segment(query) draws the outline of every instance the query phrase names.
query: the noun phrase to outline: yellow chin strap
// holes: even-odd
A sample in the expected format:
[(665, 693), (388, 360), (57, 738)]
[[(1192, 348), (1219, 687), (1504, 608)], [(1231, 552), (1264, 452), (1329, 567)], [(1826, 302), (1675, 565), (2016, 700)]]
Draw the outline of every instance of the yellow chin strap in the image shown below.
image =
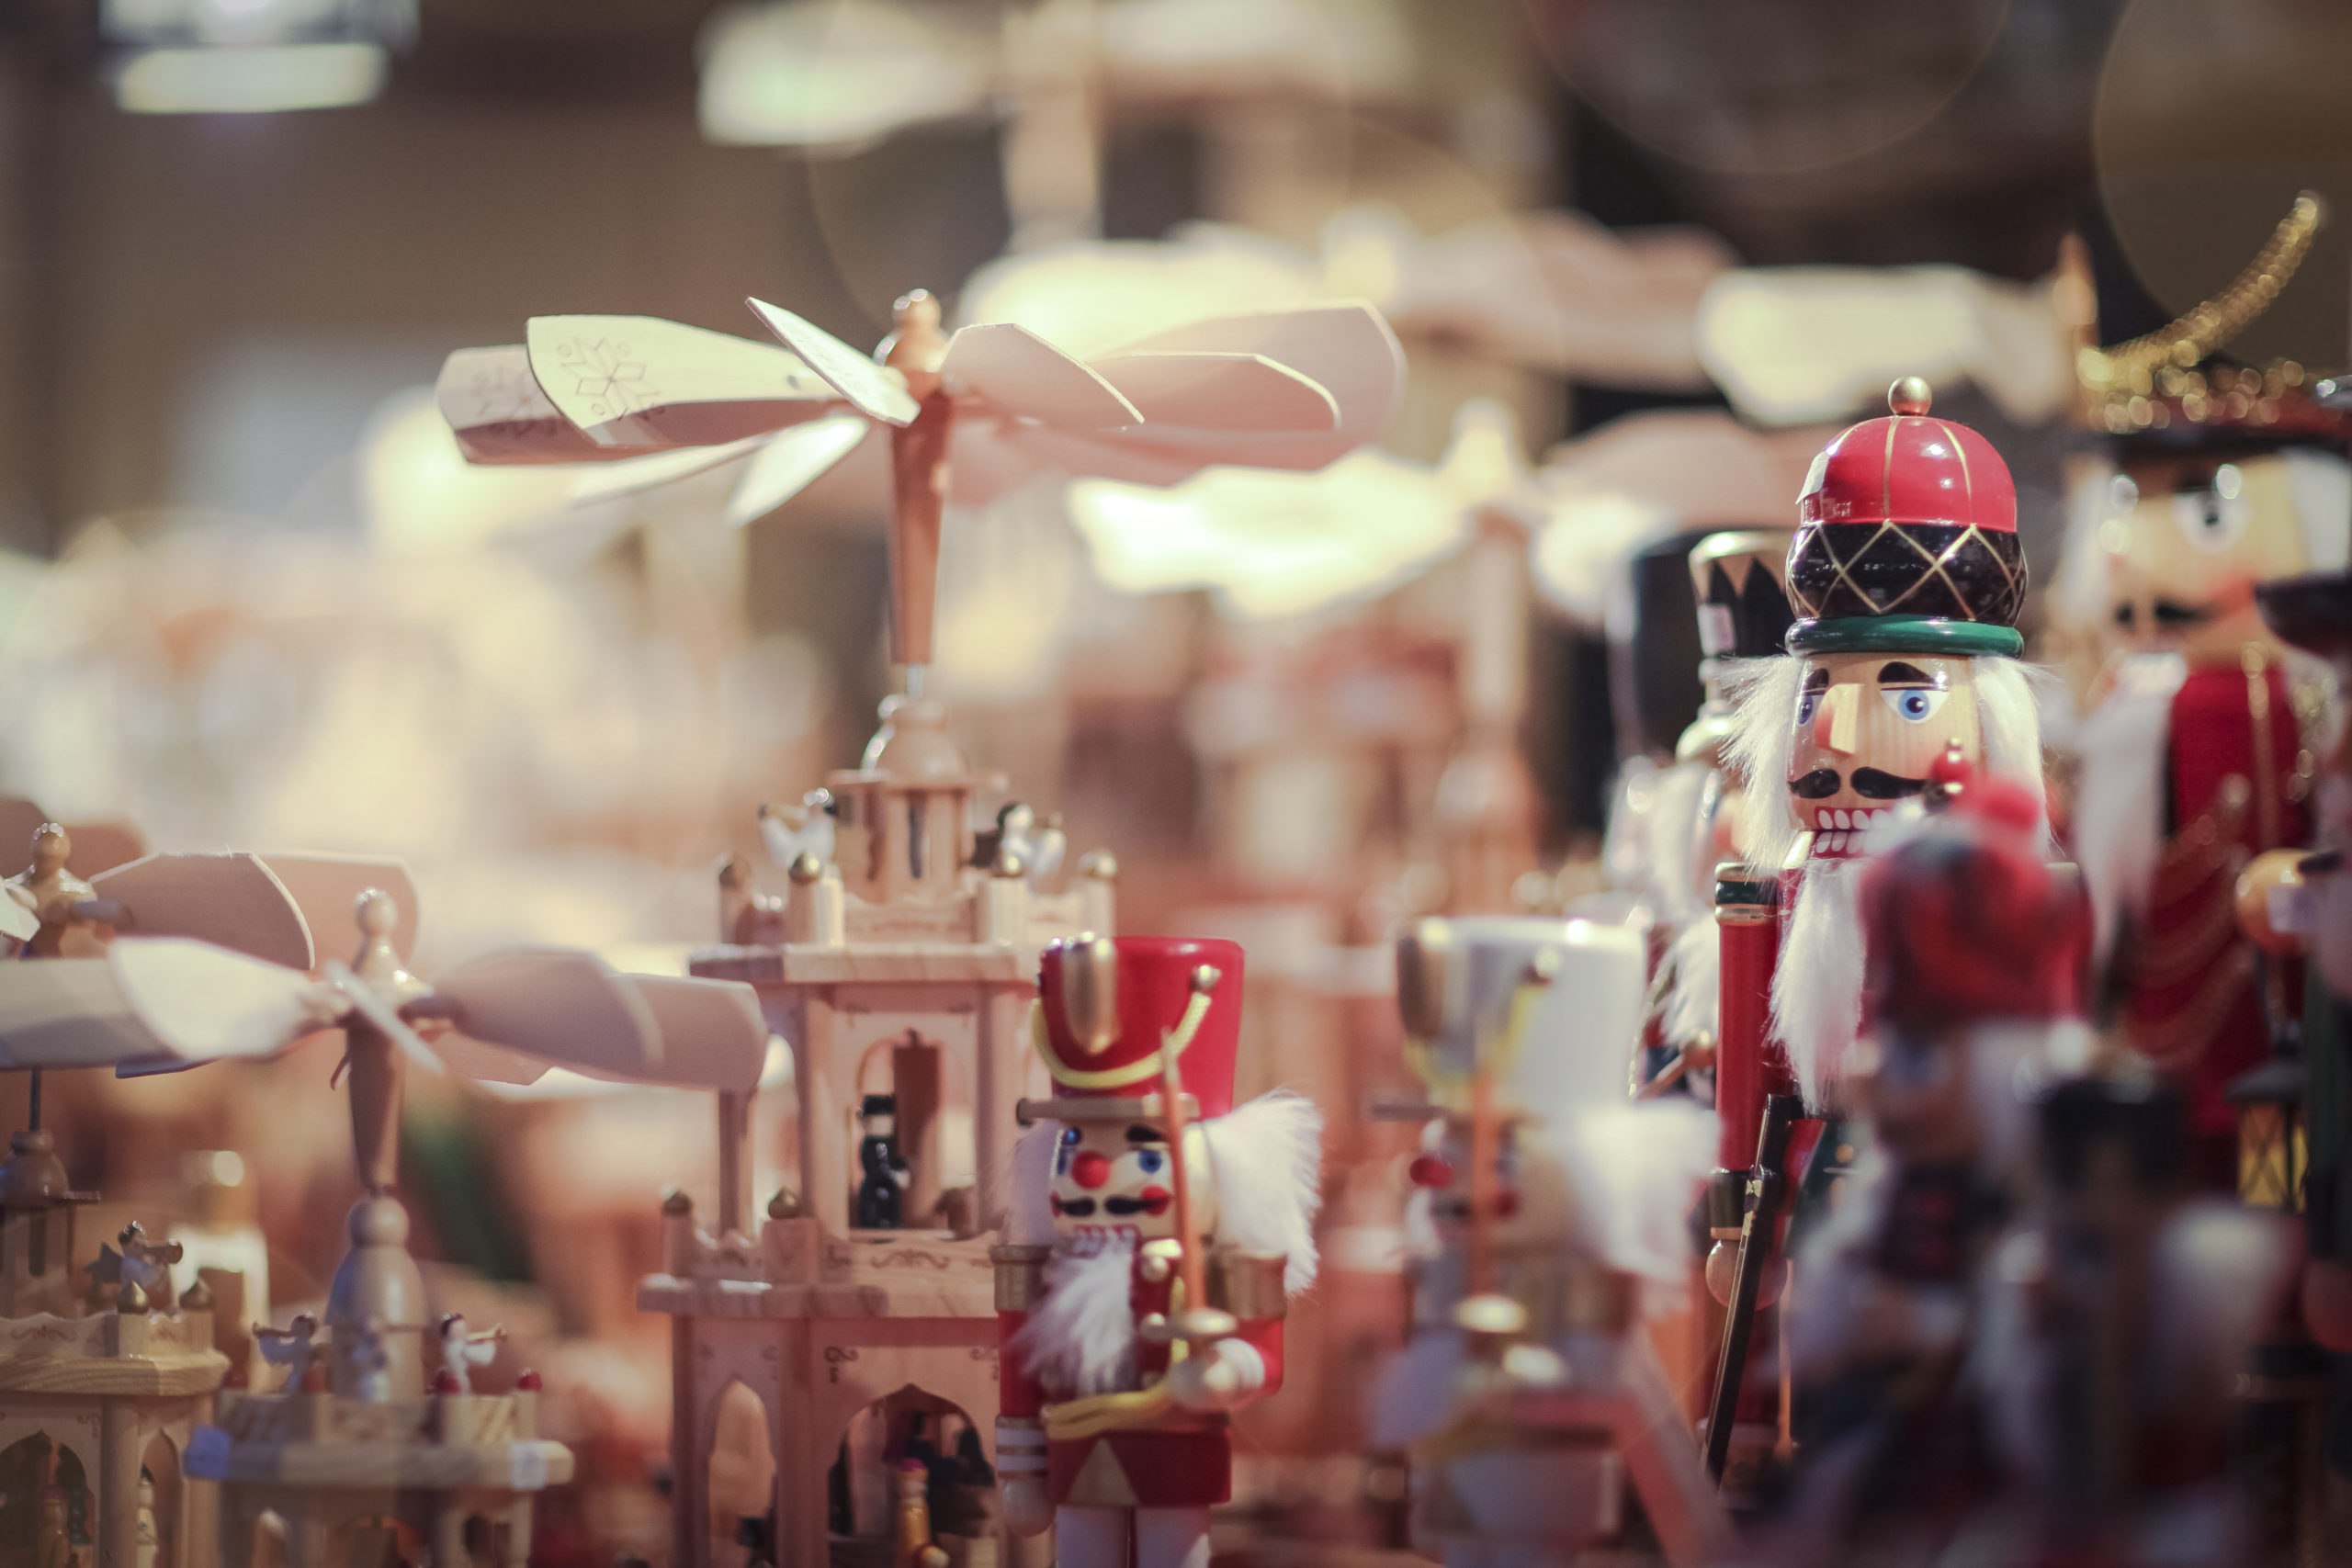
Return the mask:
[(1056, 1082), (1082, 1090), (1110, 1090), (1131, 1087), (1161, 1074), (1164, 1060), (1180, 1056), (1188, 1049), (1204, 1021), (1211, 1004), (1210, 995), (1194, 991), (1175, 1027), (1164, 1033), (1161, 1051), (1121, 1066), (1094, 1070), (1070, 1066), (1054, 1052), (1045, 1017), (1043, 998), (1033, 999), (1030, 1013), (1030, 1030), (1033, 1045)]
[[(1488, 1049), (1487, 1070), (1498, 1073), (1509, 1067), (1522, 1048), (1533, 1021), (1536, 1006), (1548, 987), (1541, 981), (1529, 981), (1516, 986), (1504, 1026)], [(1451, 1074), (1440, 1067), (1429, 1042), (1408, 1038), (1404, 1044), (1408, 1067), (1430, 1088), (1432, 1100), (1449, 1110), (1460, 1110), (1474, 1074)]]

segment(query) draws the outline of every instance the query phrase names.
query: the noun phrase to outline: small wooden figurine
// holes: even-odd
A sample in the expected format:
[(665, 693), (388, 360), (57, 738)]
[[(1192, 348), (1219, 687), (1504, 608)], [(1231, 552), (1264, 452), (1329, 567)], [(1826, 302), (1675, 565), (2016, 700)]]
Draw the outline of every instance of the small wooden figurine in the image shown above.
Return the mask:
[(434, 1389), (436, 1393), (470, 1393), (472, 1369), (492, 1364), (507, 1335), (503, 1325), (481, 1335), (469, 1332), (467, 1321), (460, 1314), (448, 1314), (440, 1320), (438, 1334), (441, 1368), (435, 1377)]
[(1001, 1356), (996, 1465), (1008, 1526), (1026, 1536), (1052, 1528), (1065, 1568), (1194, 1568), (1206, 1558), (1209, 1509), (1230, 1496), (1229, 1411), (1280, 1390), (1286, 1299), (1313, 1282), (1317, 1262), (1311, 1223), (1317, 1206), (1320, 1118), (1311, 1102), (1280, 1090), (1235, 1108), (1232, 1099), (1241, 1008), (1241, 950), (1233, 942), (1159, 938), (1084, 938), (1048, 949), (1043, 959), (1035, 1041), (1055, 1085), (1052, 1098), (1025, 1107), (1035, 1121), (1016, 1149), (1004, 1244), (994, 1250)]

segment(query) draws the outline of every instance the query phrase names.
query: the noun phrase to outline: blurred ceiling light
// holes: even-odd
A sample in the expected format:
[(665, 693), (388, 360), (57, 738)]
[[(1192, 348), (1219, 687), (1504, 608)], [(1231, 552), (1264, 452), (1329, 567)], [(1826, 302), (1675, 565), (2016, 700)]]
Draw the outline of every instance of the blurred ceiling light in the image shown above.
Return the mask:
[(715, 14), (703, 31), (700, 117), (705, 137), (721, 143), (801, 146), (852, 145), (920, 124), (998, 110), (1018, 117), (1028, 95), (1091, 75), (1119, 96), (1189, 100), (1306, 91), (1344, 97), (1396, 96), (1410, 90), (1415, 64), (1410, 33), (1394, 0), (1049, 0), (1023, 8), (1005, 7), (1002, 28), (986, 26), (995, 8), (882, 0), (790, 0), (787, 4), (729, 6)]
[(373, 100), (384, 84), (390, 49), (407, 43), (416, 29), (415, 0), (102, 0), (101, 31), (107, 43), (126, 50), (115, 64), (113, 80), (118, 107), (130, 114), (262, 113), (353, 106)]
[(806, 0), (801, 4), (760, 7), (731, 7), (715, 14), (704, 31), (698, 110), (703, 136), (712, 142), (734, 145), (857, 145), (914, 123), (976, 114), (989, 106), (991, 39), (957, 25), (956, 14), (941, 9), (916, 10), (866, 0)]
[(555, 517), (566, 507), (572, 480), (567, 473), (544, 468), (485, 468), (468, 464), (435, 404), (433, 388), (418, 386), (391, 395), (371, 415), (358, 450), (358, 482), (363, 510), (371, 537), (387, 548), (406, 551), (465, 548)]
[(1925, 266), (1890, 269), (1806, 267), (1735, 270), (1717, 276), (1699, 302), (1696, 328), (1699, 356), (1741, 412), (1772, 425), (1829, 421), (1876, 403), (1894, 378), (1916, 373), (1939, 385), (1965, 378), (1984, 391), (2011, 421), (2035, 424), (2057, 416), (2075, 391), (2074, 350), (2055, 304), (2054, 279), (2030, 285), (2004, 282), (1958, 266)]
[(1526, 479), (1509, 413), (1499, 406), (1477, 400), (1458, 412), (1453, 443), (1434, 468), (1365, 447), (1313, 474), (1217, 467), (1167, 490), (1100, 479), (1080, 481), (1069, 487), (1069, 513), (1091, 547), (1097, 572), (1115, 591), (1138, 594), (1206, 586), (1237, 617), (1256, 620), (1304, 614), (1395, 588), (1454, 551), (1469, 536), (1473, 517), (1481, 507), (1502, 504)]

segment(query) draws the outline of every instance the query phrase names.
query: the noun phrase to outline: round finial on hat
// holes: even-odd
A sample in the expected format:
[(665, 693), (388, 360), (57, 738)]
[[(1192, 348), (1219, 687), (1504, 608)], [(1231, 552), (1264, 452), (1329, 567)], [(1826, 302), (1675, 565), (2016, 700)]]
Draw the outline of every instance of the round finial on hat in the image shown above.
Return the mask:
[(1932, 389), (1926, 378), (1916, 375), (1902, 377), (1892, 385), (1888, 396), (1889, 408), (1895, 415), (1926, 415), (1930, 410), (1932, 400)]

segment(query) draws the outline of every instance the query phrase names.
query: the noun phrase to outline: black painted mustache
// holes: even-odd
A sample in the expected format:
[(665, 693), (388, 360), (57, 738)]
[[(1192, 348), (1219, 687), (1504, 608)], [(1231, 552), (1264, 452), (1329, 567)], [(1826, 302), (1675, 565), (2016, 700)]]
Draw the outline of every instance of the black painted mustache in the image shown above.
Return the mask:
[[(1850, 778), (1855, 791), (1868, 799), (1897, 799), (1919, 794), (1927, 787), (1927, 780), (1907, 778), (1867, 766), (1856, 770)], [(1834, 769), (1817, 768), (1790, 783), (1791, 794), (1804, 799), (1823, 799), (1838, 793), (1842, 777)]]
[[(2186, 604), (2160, 597), (2152, 603), (2150, 616), (2153, 623), (2159, 626), (2191, 626), (2212, 620), (2218, 612), (2213, 604)], [(2136, 606), (2126, 602), (2116, 608), (2115, 617), (2120, 626), (2129, 628), (2136, 623)]]

